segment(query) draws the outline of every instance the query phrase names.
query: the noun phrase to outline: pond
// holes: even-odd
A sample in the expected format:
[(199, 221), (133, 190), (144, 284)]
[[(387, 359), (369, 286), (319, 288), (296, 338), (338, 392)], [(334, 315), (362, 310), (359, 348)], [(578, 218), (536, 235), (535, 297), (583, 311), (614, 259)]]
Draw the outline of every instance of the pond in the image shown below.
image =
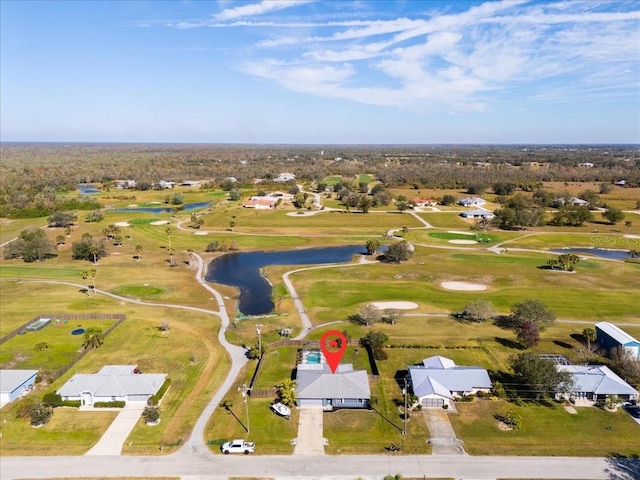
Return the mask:
[(77, 187), (81, 194), (87, 195), (92, 194), (98, 194), (99, 192), (98, 188), (93, 184), (78, 184)]
[(569, 253), (592, 255), (595, 256), (608, 259), (625, 259), (630, 258), (629, 251), (625, 250), (614, 250), (594, 248), (564, 248), (562, 249), (552, 250), (556, 253), (564, 254)]
[(198, 202), (192, 203), (170, 207), (135, 207), (119, 208), (115, 209), (115, 212), (124, 213), (170, 213), (176, 211), (188, 211), (207, 207), (211, 205), (211, 202)]
[(238, 308), (241, 313), (247, 315), (263, 315), (273, 311), (272, 288), (267, 280), (261, 273), (260, 269), (272, 265), (303, 265), (348, 262), (355, 255), (367, 253), (364, 246), (350, 245), (352, 246), (331, 247), (278, 252), (252, 252), (227, 254), (213, 260), (209, 265), (205, 279), (209, 282), (223, 284), (237, 287), (240, 291), (239, 304)]

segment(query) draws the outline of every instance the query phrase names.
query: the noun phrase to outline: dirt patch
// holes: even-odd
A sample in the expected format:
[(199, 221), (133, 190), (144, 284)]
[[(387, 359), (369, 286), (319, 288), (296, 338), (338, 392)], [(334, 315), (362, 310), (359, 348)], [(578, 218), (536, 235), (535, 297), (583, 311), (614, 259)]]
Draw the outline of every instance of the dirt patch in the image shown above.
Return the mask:
[(441, 282), (441, 287), (449, 290), (466, 291), (483, 291), (487, 289), (486, 285), (467, 282), (459, 281), (449, 281), (445, 282)]
[(377, 308), (381, 310), (392, 309), (406, 310), (418, 308), (419, 306), (417, 303), (405, 301), (386, 301), (384, 302), (372, 302), (371, 304)]
[(503, 422), (499, 422), (498, 427), (500, 430), (505, 431), (509, 431), (513, 430), (513, 428), (505, 423)]

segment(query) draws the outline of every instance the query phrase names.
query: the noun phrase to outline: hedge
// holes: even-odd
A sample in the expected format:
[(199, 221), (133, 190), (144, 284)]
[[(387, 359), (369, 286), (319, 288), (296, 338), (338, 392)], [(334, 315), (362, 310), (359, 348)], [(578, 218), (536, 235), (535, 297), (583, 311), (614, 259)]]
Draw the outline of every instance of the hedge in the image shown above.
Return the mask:
[(96, 402), (93, 404), (94, 408), (123, 408), (127, 402), (123, 401), (110, 401), (108, 402)]
[(166, 378), (165, 381), (158, 392), (154, 395), (149, 398), (147, 402), (148, 405), (153, 406), (158, 405), (158, 404), (166, 392), (169, 387), (172, 381), (168, 378)]

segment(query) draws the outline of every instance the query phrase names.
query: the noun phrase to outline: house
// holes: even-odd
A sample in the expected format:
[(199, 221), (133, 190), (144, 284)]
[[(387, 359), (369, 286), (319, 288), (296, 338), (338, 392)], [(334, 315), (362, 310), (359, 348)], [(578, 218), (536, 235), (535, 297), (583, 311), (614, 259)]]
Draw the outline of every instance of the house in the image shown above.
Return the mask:
[(181, 184), (181, 186), (188, 187), (196, 187), (200, 185), (200, 182), (198, 181), (183, 181)]
[(465, 211), (460, 214), (463, 218), (473, 218), (492, 219), (495, 217), (494, 213), (488, 211), (482, 210), (468, 210), (470, 211)]
[(466, 197), (458, 200), (458, 204), (464, 206), (464, 207), (477, 206), (483, 206), (487, 203), (484, 199), (477, 197)]
[(124, 189), (135, 188), (137, 184), (136, 180), (131, 179), (127, 179), (125, 180), (116, 180), (114, 181), (116, 190), (117, 189)]
[(97, 402), (121, 401), (130, 402), (145, 402), (159, 391), (165, 381), (167, 374), (144, 374), (138, 373), (137, 365), (106, 365), (97, 374), (76, 374), (57, 391), (63, 400), (80, 400), (83, 406), (89, 406)]
[(295, 196), (289, 193), (287, 193), (279, 191), (275, 191), (267, 194), (265, 197), (277, 199), (275, 200), (281, 199), (284, 201), (290, 201), (294, 200)]
[(276, 177), (272, 180), (275, 182), (280, 183), (284, 183), (295, 180), (296, 178), (297, 177), (293, 174), (284, 172), (286, 173), (281, 173)]
[(410, 200), (410, 203), (416, 206), (417, 207), (426, 207), (436, 205), (437, 203), (434, 199), (428, 198), (414, 198)]
[(419, 404), (425, 407), (440, 407), (449, 406), (451, 401), (458, 397), (475, 394), (480, 391), (489, 392), (492, 387), (492, 383), (486, 370), (480, 367), (470, 366), (457, 366), (453, 360), (439, 356), (425, 358), (420, 366), (408, 366), (410, 384), (413, 392), (418, 398)]
[(161, 180), (157, 182), (157, 184), (159, 189), (167, 189), (174, 188), (176, 182), (168, 181)]
[(303, 363), (297, 366), (296, 382), (297, 402), (298, 407), (313, 406), (323, 407), (326, 411), (338, 408), (367, 408), (371, 397), (367, 372), (363, 370), (353, 370), (352, 364), (340, 364), (333, 374), (326, 363), (308, 364)]
[(640, 360), (640, 342), (636, 339), (615, 325), (607, 322), (600, 322), (595, 324), (596, 336), (596, 343), (604, 350), (608, 352), (616, 348), (623, 348), (632, 358)]
[(556, 365), (558, 371), (570, 372), (575, 386), (575, 391), (571, 393), (562, 392), (556, 393), (556, 399), (567, 398), (574, 400), (576, 405), (592, 405), (601, 400), (606, 400), (607, 396), (617, 395), (621, 401), (637, 400), (639, 392), (632, 387), (607, 367), (602, 365), (589, 365), (585, 366), (573, 365)]
[(277, 199), (271, 198), (264, 196), (254, 196), (250, 198), (250, 199), (243, 203), (243, 207), (247, 208), (262, 209), (275, 209), (278, 201)]
[(559, 198), (554, 199), (553, 204), (556, 207), (567, 204), (575, 206), (588, 206), (589, 202), (585, 200), (579, 198), (573, 197), (568, 198), (568, 199), (561, 197)]
[(24, 395), (33, 389), (38, 371), (36, 370), (0, 370), (0, 408)]
[(590, 162), (584, 162), (579, 164), (580, 167), (585, 167), (589, 168), (594, 167), (594, 164)]

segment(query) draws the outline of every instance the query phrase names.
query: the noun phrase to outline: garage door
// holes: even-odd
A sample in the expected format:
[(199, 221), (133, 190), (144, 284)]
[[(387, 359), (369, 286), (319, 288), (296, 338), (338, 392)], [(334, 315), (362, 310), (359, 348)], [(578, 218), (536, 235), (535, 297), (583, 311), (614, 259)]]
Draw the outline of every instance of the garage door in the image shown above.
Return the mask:
[(422, 407), (437, 407), (442, 408), (444, 404), (444, 400), (442, 399), (430, 398), (423, 398), (421, 402)]

